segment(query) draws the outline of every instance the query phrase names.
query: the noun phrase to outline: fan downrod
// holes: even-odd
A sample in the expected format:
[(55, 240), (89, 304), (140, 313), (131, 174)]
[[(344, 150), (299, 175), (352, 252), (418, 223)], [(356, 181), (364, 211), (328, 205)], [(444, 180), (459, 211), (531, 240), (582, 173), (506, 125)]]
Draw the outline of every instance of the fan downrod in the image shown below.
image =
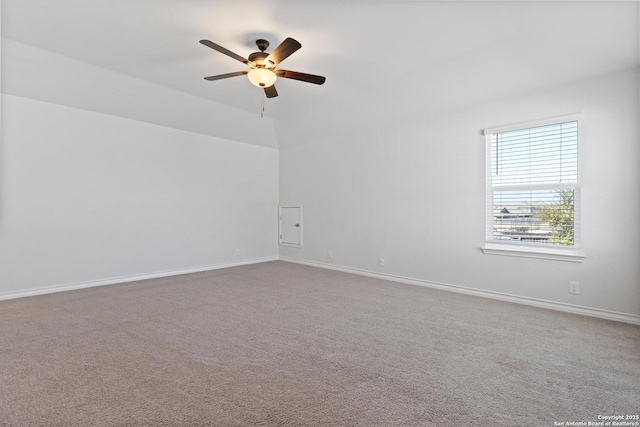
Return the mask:
[(267, 40), (261, 39), (256, 40), (256, 42), (258, 49), (262, 52), (264, 52), (268, 47), (269, 46), (269, 42)]

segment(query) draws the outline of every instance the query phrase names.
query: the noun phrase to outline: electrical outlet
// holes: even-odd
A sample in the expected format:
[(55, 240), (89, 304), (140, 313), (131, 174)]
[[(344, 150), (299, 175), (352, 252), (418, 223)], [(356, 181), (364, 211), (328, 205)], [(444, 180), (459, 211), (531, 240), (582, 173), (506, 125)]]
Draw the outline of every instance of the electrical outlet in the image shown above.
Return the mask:
[(580, 293), (580, 286), (579, 282), (570, 281), (569, 284), (569, 293), (572, 294), (576, 294), (576, 295)]
[(385, 262), (384, 258), (379, 258), (378, 263), (379, 266), (384, 266), (384, 262)]
[(236, 248), (235, 253), (236, 256), (239, 256), (241, 254), (241, 250), (240, 248)]

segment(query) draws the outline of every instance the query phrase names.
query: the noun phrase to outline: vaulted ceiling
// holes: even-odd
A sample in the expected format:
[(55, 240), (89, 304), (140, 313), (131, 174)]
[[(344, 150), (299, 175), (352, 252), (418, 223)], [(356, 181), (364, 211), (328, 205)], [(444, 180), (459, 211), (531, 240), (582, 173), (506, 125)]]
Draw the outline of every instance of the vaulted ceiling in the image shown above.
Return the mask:
[[(15, 42), (104, 69), (105, 86), (117, 84), (116, 75), (136, 79), (175, 94), (175, 101), (168, 101), (154, 113), (136, 115), (127, 95), (99, 94), (99, 81), (95, 87), (96, 107), (71, 95), (58, 94), (50, 101), (163, 124), (243, 141), (262, 145), (282, 147), (305, 142), (325, 136), (412, 121), (438, 113), (555, 87), (571, 82), (639, 66), (640, 7), (638, 1), (382, 1), (368, 0), (336, 1), (224, 0), (2, 0), (2, 33), (5, 43)], [(282, 68), (327, 76), (323, 87), (282, 78), (277, 81), (278, 97), (264, 100), (264, 119), (260, 119), (262, 91), (249, 83), (245, 76), (210, 83), (202, 77), (246, 69), (241, 63), (197, 43), (207, 38), (245, 57), (256, 50), (255, 39), (266, 38), (274, 49), (285, 37), (294, 37), (303, 47), (281, 64)], [(51, 79), (47, 86), (55, 86), (56, 76), (51, 76), (46, 63), (33, 64), (29, 80)], [(12, 49), (3, 47), (3, 64), (11, 61)], [(11, 67), (6, 76), (8, 93), (12, 93)], [(198, 125), (199, 121), (212, 120), (213, 126)], [(28, 95), (34, 97), (46, 90), (38, 89)], [(258, 135), (272, 132), (261, 141)]]

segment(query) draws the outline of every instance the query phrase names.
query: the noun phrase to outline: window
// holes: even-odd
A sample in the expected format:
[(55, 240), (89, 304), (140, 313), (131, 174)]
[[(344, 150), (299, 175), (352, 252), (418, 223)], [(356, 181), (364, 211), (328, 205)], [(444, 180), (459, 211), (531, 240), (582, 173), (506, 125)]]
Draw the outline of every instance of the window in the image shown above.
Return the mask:
[(563, 254), (571, 257), (580, 246), (580, 219), (579, 142), (579, 123), (576, 117), (567, 117), (559, 119), (485, 130), (487, 142), (487, 229), (485, 253), (498, 248), (523, 256), (526, 251), (530, 254)]

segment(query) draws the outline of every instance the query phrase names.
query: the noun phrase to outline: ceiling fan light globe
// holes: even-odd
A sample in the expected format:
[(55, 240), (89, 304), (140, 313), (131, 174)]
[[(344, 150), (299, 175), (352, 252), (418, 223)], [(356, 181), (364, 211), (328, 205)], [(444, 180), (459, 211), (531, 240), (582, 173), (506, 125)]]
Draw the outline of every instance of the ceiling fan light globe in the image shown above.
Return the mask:
[(264, 68), (256, 68), (248, 71), (248, 77), (251, 83), (259, 87), (263, 88), (272, 86), (276, 80), (276, 74), (272, 71), (268, 69)]

